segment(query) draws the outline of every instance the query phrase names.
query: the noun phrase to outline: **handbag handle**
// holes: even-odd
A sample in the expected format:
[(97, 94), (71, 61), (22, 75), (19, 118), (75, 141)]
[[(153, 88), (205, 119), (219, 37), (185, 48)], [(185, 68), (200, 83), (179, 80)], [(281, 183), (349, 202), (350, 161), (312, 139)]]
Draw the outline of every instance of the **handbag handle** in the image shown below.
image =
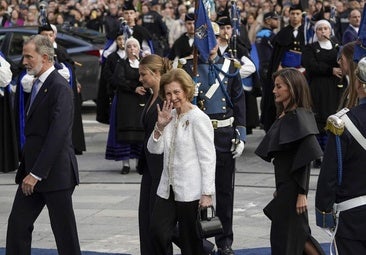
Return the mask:
[(198, 216), (201, 221), (202, 219), (202, 211), (207, 210), (211, 209), (209, 210), (211, 210), (211, 214), (210, 214), (211, 216), (208, 215), (208, 212), (206, 216), (207, 216), (207, 220), (209, 221), (216, 216), (215, 210), (213, 205), (211, 205), (207, 207), (199, 207), (198, 210), (198, 214), (197, 218)]

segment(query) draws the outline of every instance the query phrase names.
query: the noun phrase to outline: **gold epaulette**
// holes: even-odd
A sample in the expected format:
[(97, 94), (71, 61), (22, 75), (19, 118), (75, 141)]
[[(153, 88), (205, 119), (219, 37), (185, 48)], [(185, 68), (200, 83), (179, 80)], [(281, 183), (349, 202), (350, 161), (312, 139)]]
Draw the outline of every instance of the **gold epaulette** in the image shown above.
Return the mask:
[(325, 130), (328, 130), (335, 135), (339, 136), (343, 134), (345, 126), (345, 122), (340, 118), (350, 110), (346, 108), (344, 108), (335, 114), (331, 115), (328, 117), (326, 125)]

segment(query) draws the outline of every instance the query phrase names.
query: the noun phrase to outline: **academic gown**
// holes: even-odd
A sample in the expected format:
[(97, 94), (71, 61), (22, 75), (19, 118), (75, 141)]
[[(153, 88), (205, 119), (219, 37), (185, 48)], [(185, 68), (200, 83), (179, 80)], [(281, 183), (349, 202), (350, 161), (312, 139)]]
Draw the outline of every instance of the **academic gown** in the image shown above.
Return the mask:
[(19, 162), (18, 157), (18, 152), (16, 136), (16, 130), (15, 126), (14, 113), (11, 101), (11, 93), (8, 85), (4, 88), (0, 88), (3, 91), (4, 95), (0, 95), (0, 149), (0, 172), (8, 172), (16, 170), (18, 167)]

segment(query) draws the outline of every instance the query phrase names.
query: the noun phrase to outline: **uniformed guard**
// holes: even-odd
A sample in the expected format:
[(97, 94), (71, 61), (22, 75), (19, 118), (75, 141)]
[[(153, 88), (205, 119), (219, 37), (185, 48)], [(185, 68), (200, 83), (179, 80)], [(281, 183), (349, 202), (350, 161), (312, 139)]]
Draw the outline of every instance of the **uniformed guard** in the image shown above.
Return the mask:
[(336, 254), (342, 255), (357, 254), (366, 254), (366, 221), (364, 220), (366, 216), (366, 187), (365, 183), (366, 177), (366, 137), (366, 57), (360, 60), (356, 70), (357, 78), (355, 84), (359, 100), (359, 105), (350, 109), (346, 108), (328, 118), (327, 127), (329, 134), (328, 143), (324, 155), (317, 186), (316, 199), (316, 207), (317, 225), (323, 228), (331, 230), (332, 240)]
[[(270, 64), (268, 70), (268, 81), (272, 81), (272, 74), (283, 67), (293, 67), (299, 69), (302, 73), (304, 70), (301, 66), (301, 53), (305, 45), (304, 34), (304, 27), (302, 24), (302, 9), (301, 5), (292, 5), (290, 8), (290, 24), (278, 32), (272, 41), (273, 49)], [(272, 91), (273, 89), (273, 82), (269, 82), (264, 84), (263, 83), (262, 100), (262, 107), (263, 105), (261, 120), (265, 131), (268, 131), (276, 118), (276, 110)]]
[[(216, 213), (223, 225), (224, 233), (215, 237), (216, 244), (218, 248), (218, 254), (225, 255), (232, 255), (234, 253), (231, 247), (233, 242), (233, 228), (232, 230), (233, 218), (234, 187), (235, 173), (235, 158), (240, 157), (244, 149), (244, 143), (246, 136), (246, 118), (245, 97), (238, 68), (234, 66), (234, 61), (229, 58), (220, 57), (217, 53), (218, 46), (217, 44), (210, 53), (209, 61), (205, 63), (199, 60), (197, 69), (198, 73), (197, 82), (198, 90), (197, 103), (201, 110), (205, 112), (210, 118), (214, 128), (216, 155), (216, 174), (215, 178), (216, 182)], [(192, 74), (193, 63), (190, 59), (184, 67), (188, 73)], [(216, 37), (219, 33), (219, 28), (216, 23), (212, 23)]]

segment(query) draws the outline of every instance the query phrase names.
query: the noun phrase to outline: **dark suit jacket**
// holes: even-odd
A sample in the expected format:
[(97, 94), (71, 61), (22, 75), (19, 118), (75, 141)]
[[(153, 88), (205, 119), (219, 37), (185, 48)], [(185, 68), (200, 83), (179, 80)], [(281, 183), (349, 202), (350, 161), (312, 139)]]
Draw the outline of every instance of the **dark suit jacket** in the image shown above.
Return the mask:
[(16, 176), (16, 183), (21, 183), (24, 177), (30, 172), (43, 179), (35, 185), (35, 190), (41, 192), (45, 192), (71, 188), (79, 183), (78, 168), (71, 137), (72, 133), (73, 117), (74, 111), (73, 92), (66, 80), (54, 69), (45, 80), (29, 110), (27, 105), (27, 114), (25, 126), (25, 136), (26, 140), (23, 148), (22, 155), (21, 164)]
[(342, 45), (344, 45), (350, 42), (357, 40), (358, 36), (358, 34), (354, 28), (350, 26), (348, 26), (343, 35), (342, 40)]

